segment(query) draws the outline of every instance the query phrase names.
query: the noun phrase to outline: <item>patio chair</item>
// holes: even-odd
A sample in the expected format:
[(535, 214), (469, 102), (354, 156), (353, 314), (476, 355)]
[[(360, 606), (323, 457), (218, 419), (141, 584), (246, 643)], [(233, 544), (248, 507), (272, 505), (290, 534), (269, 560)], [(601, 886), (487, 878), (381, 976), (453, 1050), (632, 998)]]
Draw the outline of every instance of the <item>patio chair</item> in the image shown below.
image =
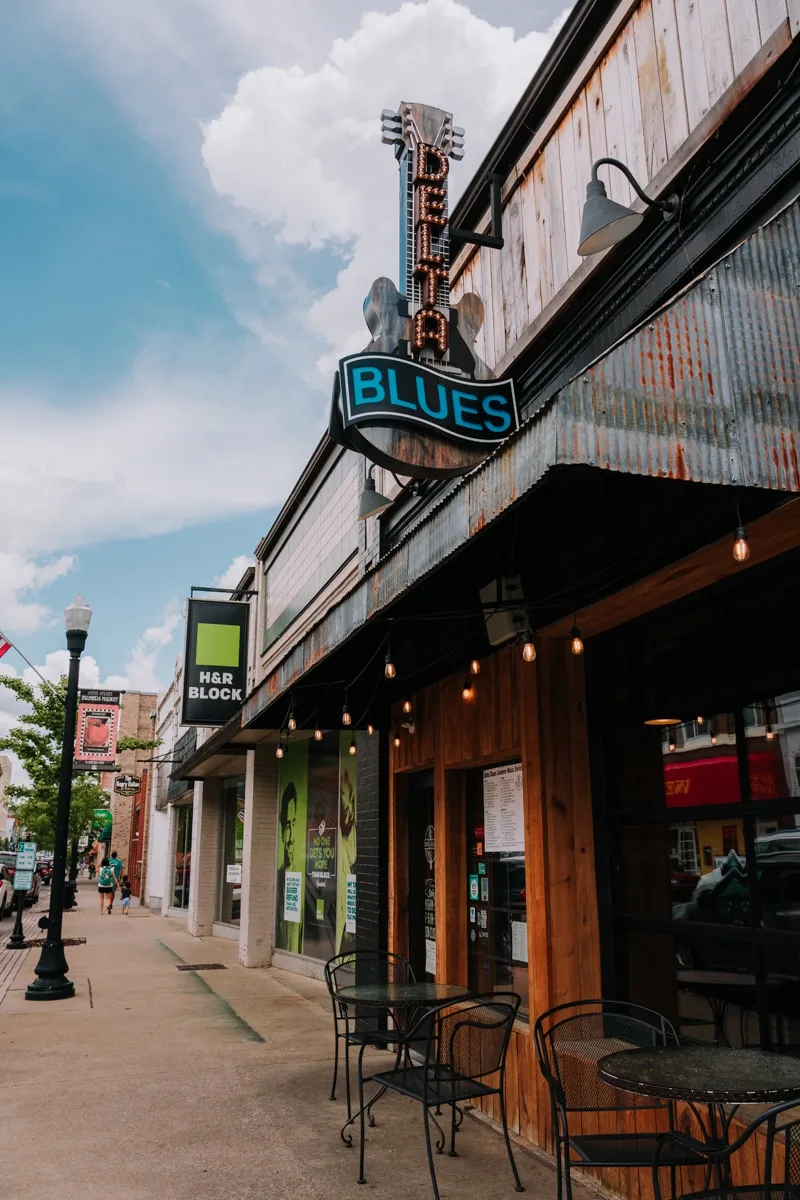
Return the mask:
[(409, 960), (400, 955), (386, 951), (359, 950), (334, 956), (326, 962), (324, 971), (326, 983), (331, 1000), (334, 1020), (335, 1046), (334, 1067), (330, 1100), (335, 1100), (339, 1063), (339, 1043), (344, 1042), (346, 1094), (348, 1120), (352, 1117), (349, 1050), (351, 1045), (389, 1047), (396, 1046), (403, 1033), (395, 1028), (382, 1028), (386, 1013), (381, 1010), (357, 1017), (353, 1007), (342, 1002), (337, 996), (339, 989), (359, 983), (398, 982), (415, 982), (415, 976)]
[[(663, 1110), (668, 1116), (670, 1131), (674, 1128), (673, 1106), (666, 1100), (620, 1091), (598, 1078), (597, 1063), (605, 1055), (628, 1048), (678, 1045), (678, 1039), (672, 1024), (661, 1014), (637, 1005), (599, 999), (561, 1004), (542, 1014), (534, 1024), (534, 1041), (539, 1067), (548, 1085), (551, 1102), (551, 1121), (557, 1169), (557, 1196), (560, 1200), (565, 1187), (567, 1200), (572, 1200), (570, 1168), (650, 1168), (659, 1141), (660, 1133), (576, 1132), (569, 1123), (581, 1114), (597, 1114), (649, 1109)], [(669, 1133), (662, 1154), (662, 1166), (672, 1168), (674, 1194), (675, 1167), (700, 1163), (692, 1149), (671, 1143)]]
[[(737, 1139), (726, 1145), (703, 1143), (679, 1132), (659, 1138), (653, 1165), (654, 1200), (662, 1200), (658, 1177), (662, 1146), (668, 1137), (673, 1145), (678, 1144), (686, 1150), (695, 1153), (708, 1168), (708, 1179), (716, 1166), (720, 1184), (717, 1189), (683, 1194), (680, 1200), (797, 1200), (800, 1195), (800, 1097), (763, 1111), (748, 1125)], [(760, 1181), (737, 1186), (731, 1184), (730, 1159), (761, 1127), (765, 1127), (765, 1146), (754, 1157), (762, 1166)]]
[(391, 1070), (377, 1073), (365, 1080), (361, 1068), (363, 1050), (359, 1056), (360, 1146), (359, 1183), (365, 1183), (364, 1166), (365, 1124), (364, 1083), (378, 1083), (381, 1090), (393, 1090), (422, 1104), (427, 1155), (435, 1200), (440, 1200), (432, 1150), (430, 1122), (434, 1123), (438, 1131), (436, 1146), (438, 1154), (443, 1151), (446, 1139), (444, 1131), (430, 1110), (450, 1105), (450, 1156), (456, 1156), (455, 1138), (464, 1115), (458, 1105), (465, 1101), (491, 1095), (498, 1095), (505, 1144), (517, 1191), (523, 1191), (509, 1138), (504, 1097), (505, 1061), (512, 1028), (520, 1003), (517, 993), (497, 993), (473, 996), (463, 1001), (443, 1003), (423, 1013), (408, 1031), (401, 1047), (410, 1052)]

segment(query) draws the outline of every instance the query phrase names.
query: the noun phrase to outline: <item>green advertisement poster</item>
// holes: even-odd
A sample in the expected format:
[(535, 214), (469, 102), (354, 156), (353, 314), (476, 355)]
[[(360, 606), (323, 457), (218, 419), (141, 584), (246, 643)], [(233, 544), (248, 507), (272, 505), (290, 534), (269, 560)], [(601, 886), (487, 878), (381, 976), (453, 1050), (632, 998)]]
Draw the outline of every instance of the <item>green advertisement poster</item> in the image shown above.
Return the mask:
[(298, 953), (302, 951), (306, 855), (306, 839), (308, 784), (308, 742), (304, 740), (289, 744), (280, 765), (277, 855), (276, 920), (276, 948)]
[(336, 941), (337, 952), (347, 952), (355, 947), (356, 917), (356, 860), (357, 842), (356, 825), (357, 803), (356, 776), (356, 758), (348, 753), (352, 735), (343, 733), (340, 737), (339, 770), (339, 798)]

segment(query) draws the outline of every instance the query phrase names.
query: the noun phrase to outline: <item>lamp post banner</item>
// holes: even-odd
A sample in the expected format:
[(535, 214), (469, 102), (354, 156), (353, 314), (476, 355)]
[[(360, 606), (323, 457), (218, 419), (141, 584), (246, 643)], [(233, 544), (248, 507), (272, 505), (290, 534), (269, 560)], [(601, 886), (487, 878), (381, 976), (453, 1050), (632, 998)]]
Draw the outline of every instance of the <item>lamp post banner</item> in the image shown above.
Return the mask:
[(519, 428), (519, 420), (512, 380), (474, 380), (395, 355), (362, 353), (349, 356), (339, 362), (343, 427), (382, 424), (399, 428), (420, 427), (441, 437), (468, 444), (477, 449), (491, 450)]
[(115, 766), (120, 712), (120, 693), (104, 691), (80, 691), (79, 697), (74, 763), (81, 768), (98, 771)]
[(243, 602), (193, 599), (188, 599), (182, 713), (181, 724), (209, 727), (225, 725), (240, 709), (246, 693), (249, 606)]

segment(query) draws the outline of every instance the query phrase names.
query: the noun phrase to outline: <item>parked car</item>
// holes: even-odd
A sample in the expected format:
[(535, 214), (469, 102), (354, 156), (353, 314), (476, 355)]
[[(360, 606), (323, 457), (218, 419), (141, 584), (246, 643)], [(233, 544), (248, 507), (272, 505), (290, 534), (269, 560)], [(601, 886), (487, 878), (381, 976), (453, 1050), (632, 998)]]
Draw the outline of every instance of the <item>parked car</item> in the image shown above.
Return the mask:
[(0, 864), (0, 920), (11, 911), (13, 904), (13, 885), (12, 878), (5, 864)]
[(51, 882), (53, 870), (53, 862), (52, 858), (42, 858), (37, 860), (37, 869), (42, 885), (49, 886)]
[[(38, 900), (41, 882), (41, 878), (39, 872), (37, 863), (37, 867), (33, 874), (33, 880), (31, 888), (27, 892), (25, 898), (25, 902), (30, 905), (34, 904)], [(8, 871), (10, 879), (13, 881), (16, 861), (16, 854), (12, 851), (0, 851), (0, 866), (4, 866)]]

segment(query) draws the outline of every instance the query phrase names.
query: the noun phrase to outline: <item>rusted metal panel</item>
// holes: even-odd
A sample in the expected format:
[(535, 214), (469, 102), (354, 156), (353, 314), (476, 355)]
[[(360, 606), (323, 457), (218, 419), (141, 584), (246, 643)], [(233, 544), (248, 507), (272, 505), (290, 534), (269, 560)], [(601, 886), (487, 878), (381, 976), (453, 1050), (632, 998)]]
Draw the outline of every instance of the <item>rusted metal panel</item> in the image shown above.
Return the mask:
[(383, 559), (292, 650), (244, 706), (243, 722), (247, 724), (306, 672), (499, 517), (557, 466), (582, 465), (625, 473), (720, 485), (746, 486), (800, 492), (800, 332), (798, 328), (800, 202), (795, 202), (544, 404), (512, 438), (431, 506)]

